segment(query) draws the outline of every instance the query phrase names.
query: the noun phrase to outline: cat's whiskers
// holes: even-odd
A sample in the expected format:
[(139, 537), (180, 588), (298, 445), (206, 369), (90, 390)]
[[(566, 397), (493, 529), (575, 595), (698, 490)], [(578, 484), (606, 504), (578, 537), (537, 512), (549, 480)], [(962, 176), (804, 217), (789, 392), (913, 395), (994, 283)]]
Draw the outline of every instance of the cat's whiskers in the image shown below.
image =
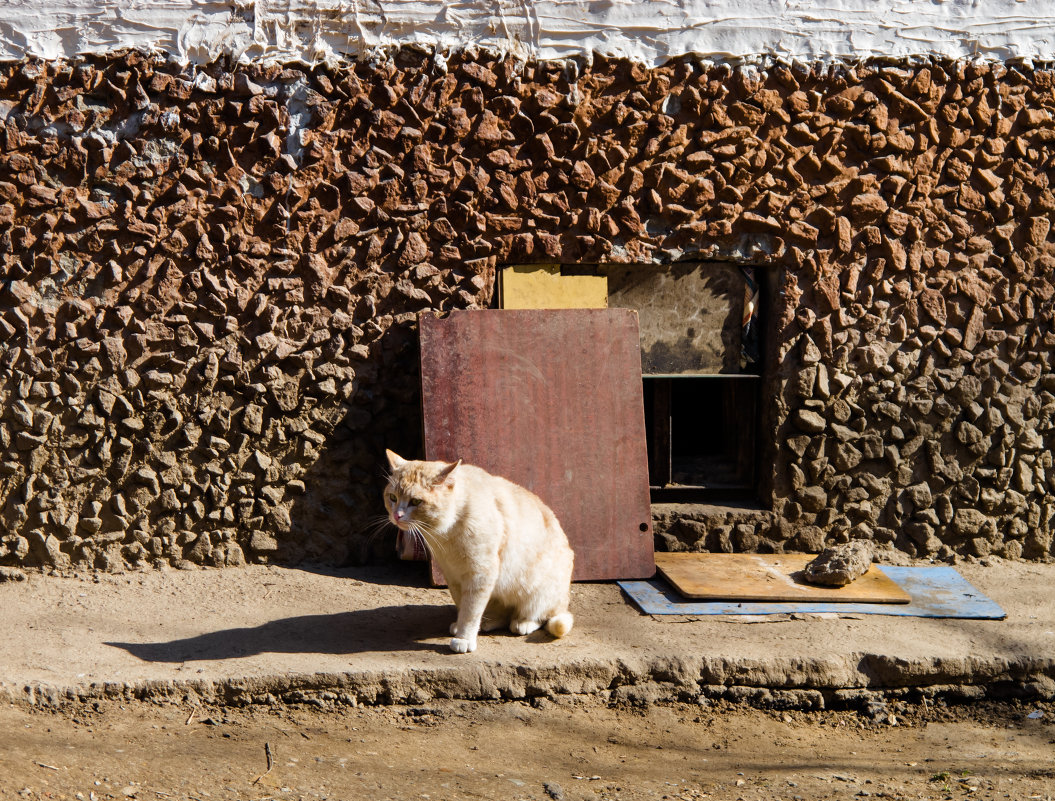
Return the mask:
[(360, 533), (367, 535), (368, 543), (372, 544), (381, 534), (385, 533), (387, 528), (392, 523), (387, 515), (379, 515), (372, 518), (360, 529)]
[(441, 544), (442, 540), (431, 526), (426, 524), (422, 521), (412, 521), (407, 531), (420, 539), (428, 551), (435, 555), (438, 551), (442, 556), (446, 549)]
[(413, 538), (414, 541), (418, 542), (427, 553), (433, 553), (433, 549), (428, 540), (421, 531), (414, 527), (412, 527), (405, 532)]

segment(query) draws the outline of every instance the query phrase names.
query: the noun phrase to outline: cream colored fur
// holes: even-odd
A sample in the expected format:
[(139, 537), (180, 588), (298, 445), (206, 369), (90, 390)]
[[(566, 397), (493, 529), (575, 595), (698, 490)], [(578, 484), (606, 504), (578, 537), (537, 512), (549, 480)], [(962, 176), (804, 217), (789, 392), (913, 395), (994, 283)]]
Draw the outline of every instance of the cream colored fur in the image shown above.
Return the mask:
[(475, 651), (478, 632), (508, 627), (514, 634), (525, 635), (544, 626), (553, 637), (562, 637), (572, 629), (573, 618), (568, 610), (574, 555), (555, 515), (536, 495), (510, 481), (468, 464), (406, 460), (387, 450), (391, 476), (384, 493), (389, 520), (404, 531), (420, 535), (443, 572), (457, 608), (457, 619), (451, 628), (450, 649), (459, 653)]

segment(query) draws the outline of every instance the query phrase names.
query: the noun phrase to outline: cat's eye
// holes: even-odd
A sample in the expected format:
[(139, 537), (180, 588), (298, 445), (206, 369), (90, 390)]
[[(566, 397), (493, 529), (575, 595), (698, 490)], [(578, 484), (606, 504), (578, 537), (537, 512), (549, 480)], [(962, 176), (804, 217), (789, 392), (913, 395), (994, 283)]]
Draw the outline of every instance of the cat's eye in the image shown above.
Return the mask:
[(410, 506), (417, 506), (421, 504), (422, 502), (421, 500), (416, 498), (412, 498), (408, 502)]
[(397, 500), (396, 494), (392, 493), (388, 493), (387, 498), (390, 502), (395, 503)]

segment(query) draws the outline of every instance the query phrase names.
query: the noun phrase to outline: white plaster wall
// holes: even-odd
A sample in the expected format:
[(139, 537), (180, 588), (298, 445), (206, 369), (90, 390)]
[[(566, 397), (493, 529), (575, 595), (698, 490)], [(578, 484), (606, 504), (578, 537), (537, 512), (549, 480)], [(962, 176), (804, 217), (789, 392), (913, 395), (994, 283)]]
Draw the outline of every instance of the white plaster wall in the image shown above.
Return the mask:
[(587, 56), (594, 52), (631, 57), (653, 66), (679, 54), (696, 53), (715, 60), (774, 57), (784, 60), (818, 60), (880, 56), (938, 55), (958, 58), (1055, 60), (1055, 0), (652, 0), (280, 0), (0, 0), (0, 59), (9, 60), (29, 55), (54, 58), (127, 47), (152, 48), (186, 61), (203, 63), (230, 54), (242, 60), (264, 59), (312, 61), (364, 55), (380, 47), (418, 42), (441, 51), (474, 47), (548, 59)]

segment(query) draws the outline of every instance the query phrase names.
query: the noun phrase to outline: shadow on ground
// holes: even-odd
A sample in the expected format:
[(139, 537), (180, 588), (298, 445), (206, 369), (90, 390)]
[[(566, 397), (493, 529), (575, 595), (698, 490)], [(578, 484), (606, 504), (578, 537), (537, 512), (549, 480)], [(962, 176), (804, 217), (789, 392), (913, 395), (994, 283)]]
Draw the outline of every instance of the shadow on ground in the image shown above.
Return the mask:
[[(317, 563), (302, 563), (285, 566), (289, 568), (314, 575), (353, 580), (368, 584), (392, 587), (427, 588), (431, 586), (429, 566), (425, 561), (401, 561), (393, 559), (387, 562), (363, 566), (336, 567)], [(444, 590), (444, 598), (449, 601), (449, 597)]]
[[(391, 606), (333, 614), (298, 616), (269, 622), (256, 627), (227, 629), (166, 642), (142, 643), (106, 642), (109, 646), (123, 649), (143, 661), (176, 663), (244, 658), (264, 653), (342, 654), (433, 650), (447, 652), (447, 632), (454, 615), (453, 606), (406, 605)], [(422, 642), (437, 637), (439, 642)]]

